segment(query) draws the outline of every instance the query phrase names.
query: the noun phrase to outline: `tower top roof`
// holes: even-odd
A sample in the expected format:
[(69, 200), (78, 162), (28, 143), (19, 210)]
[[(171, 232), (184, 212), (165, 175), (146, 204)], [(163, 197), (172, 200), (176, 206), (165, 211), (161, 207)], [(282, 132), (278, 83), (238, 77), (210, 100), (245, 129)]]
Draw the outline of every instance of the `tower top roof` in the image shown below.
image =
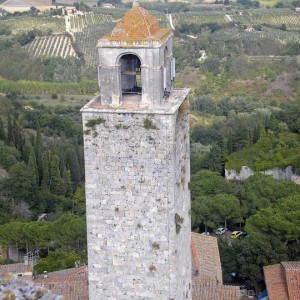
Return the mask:
[(159, 42), (163, 40), (171, 34), (171, 30), (167, 28), (160, 28), (159, 24), (157, 20), (150, 12), (143, 8), (139, 6), (138, 2), (133, 2), (132, 8), (129, 10), (117, 24), (111, 32), (99, 40), (99, 44), (110, 42), (120, 42), (123, 44), (130, 45), (134, 44), (139, 43), (145, 44), (145, 42)]

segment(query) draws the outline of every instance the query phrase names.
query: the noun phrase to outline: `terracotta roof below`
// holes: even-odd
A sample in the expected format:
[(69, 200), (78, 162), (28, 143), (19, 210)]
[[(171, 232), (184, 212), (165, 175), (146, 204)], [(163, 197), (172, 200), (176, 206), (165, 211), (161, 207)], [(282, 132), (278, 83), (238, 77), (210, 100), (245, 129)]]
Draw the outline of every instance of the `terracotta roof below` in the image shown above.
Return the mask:
[(197, 258), (193, 258), (198, 260), (197, 264), (199, 264), (199, 276), (212, 279), (221, 284), (223, 283), (221, 264), (217, 239), (217, 238), (211, 236), (207, 236), (192, 232), (192, 238), (197, 254)]
[[(32, 271), (32, 267), (24, 264), (25, 263), (13, 263), (15, 264), (0, 265), (0, 273), (4, 274), (5, 273), (21, 274), (25, 274), (26, 275), (31, 276)], [(26, 274), (27, 273), (29, 274)]]
[(299, 300), (300, 298), (300, 261), (291, 261), (287, 262), (282, 262), (282, 266), (284, 267), (286, 276), (287, 286), (288, 291), (289, 299), (294, 300)]
[(265, 279), (269, 300), (289, 300), (288, 294), (287, 285), (284, 268), (281, 264), (277, 264), (273, 265), (271, 265), (263, 267)]
[(40, 275), (36, 276), (34, 282), (45, 287), (55, 293), (60, 294), (64, 296), (69, 300), (89, 300), (88, 293), (88, 275), (87, 266), (82, 266), (82, 267), (67, 269), (59, 271), (47, 273), (46, 275)]

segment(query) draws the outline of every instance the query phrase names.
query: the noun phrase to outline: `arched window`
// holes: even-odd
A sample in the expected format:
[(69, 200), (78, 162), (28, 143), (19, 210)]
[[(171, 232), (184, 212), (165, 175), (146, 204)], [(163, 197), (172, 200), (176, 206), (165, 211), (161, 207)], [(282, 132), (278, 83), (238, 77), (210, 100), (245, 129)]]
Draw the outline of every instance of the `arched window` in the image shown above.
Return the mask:
[(120, 58), (121, 74), (121, 85), (122, 95), (125, 94), (141, 94), (142, 92), (141, 68), (141, 62), (137, 55), (131, 54), (125, 54)]

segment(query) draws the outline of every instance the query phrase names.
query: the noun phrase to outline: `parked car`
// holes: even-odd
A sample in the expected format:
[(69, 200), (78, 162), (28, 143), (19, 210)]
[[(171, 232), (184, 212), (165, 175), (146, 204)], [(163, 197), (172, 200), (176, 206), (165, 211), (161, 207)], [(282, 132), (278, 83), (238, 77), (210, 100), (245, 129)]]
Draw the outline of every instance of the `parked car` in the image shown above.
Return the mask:
[(234, 231), (232, 232), (230, 237), (233, 239), (239, 238), (243, 233), (242, 231)]
[(208, 232), (202, 232), (201, 235), (211, 236), (209, 235), (211, 234), (207, 231)]
[(223, 228), (221, 227), (217, 229), (215, 233), (215, 234), (220, 235), (224, 234), (226, 232), (226, 228)]
[(242, 233), (239, 237), (239, 239), (241, 239), (247, 236), (248, 235), (247, 232), (242, 232)]

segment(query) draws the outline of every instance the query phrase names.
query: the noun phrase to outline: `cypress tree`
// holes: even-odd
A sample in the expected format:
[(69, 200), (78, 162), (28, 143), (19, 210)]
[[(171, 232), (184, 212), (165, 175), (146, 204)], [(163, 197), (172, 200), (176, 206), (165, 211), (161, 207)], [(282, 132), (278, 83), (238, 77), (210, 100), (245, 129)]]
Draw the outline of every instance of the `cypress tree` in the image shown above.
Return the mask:
[(58, 195), (65, 195), (66, 190), (63, 179), (62, 178), (60, 173), (59, 164), (60, 158), (56, 155), (55, 154), (52, 158), (50, 165), (50, 191), (55, 194)]
[(11, 116), (9, 112), (8, 111), (7, 120), (7, 144), (10, 145), (12, 144), (13, 140), (13, 134), (12, 125)]
[(5, 133), (4, 126), (1, 116), (0, 117), (0, 140), (5, 141), (6, 139)]
[(20, 126), (16, 120), (15, 118), (14, 120), (12, 130), (12, 134), (13, 142), (14, 146), (21, 152), (22, 152), (22, 149), (25, 143), (25, 141), (24, 137), (22, 133), (22, 130)]
[(50, 188), (50, 160), (51, 154), (50, 150), (48, 150), (43, 153), (43, 173), (41, 185), (42, 189), (47, 190), (51, 189)]
[(71, 174), (72, 181), (75, 187), (79, 187), (77, 186), (79, 185), (81, 180), (80, 167), (78, 159), (77, 154), (74, 147), (70, 147), (66, 152), (66, 158), (67, 168), (70, 170)]
[(34, 150), (31, 144), (29, 146), (29, 150), (28, 167), (29, 165), (32, 169), (33, 176), (36, 183), (38, 184), (39, 180), (39, 178), (38, 174), (36, 158)]
[(37, 130), (35, 142), (35, 154), (36, 158), (38, 175), (39, 183), (43, 182), (42, 181), (43, 175), (43, 164), (42, 151), (43, 145), (42, 138), (41, 134), (40, 127), (38, 127)]

